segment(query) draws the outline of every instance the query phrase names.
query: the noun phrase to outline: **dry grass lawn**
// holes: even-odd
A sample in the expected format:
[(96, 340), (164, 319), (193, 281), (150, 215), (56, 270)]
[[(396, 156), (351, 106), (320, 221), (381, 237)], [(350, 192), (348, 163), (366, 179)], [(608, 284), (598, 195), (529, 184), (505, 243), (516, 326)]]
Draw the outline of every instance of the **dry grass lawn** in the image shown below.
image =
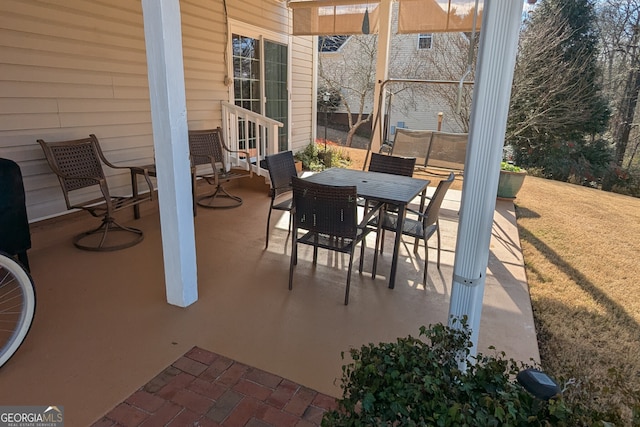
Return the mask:
[[(640, 287), (637, 282), (640, 275), (640, 199), (528, 176), (516, 200), (518, 224), (534, 312), (543, 368), (557, 378), (577, 378), (603, 405), (639, 404), (640, 391)], [(598, 384), (613, 388), (611, 395), (590, 388)], [(630, 394), (630, 390), (636, 390), (635, 396)]]

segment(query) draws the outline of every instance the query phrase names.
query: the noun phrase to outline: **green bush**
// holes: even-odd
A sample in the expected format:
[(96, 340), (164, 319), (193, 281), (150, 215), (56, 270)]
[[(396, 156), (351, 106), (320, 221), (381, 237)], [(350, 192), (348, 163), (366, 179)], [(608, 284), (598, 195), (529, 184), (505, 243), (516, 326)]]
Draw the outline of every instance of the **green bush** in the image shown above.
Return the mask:
[(305, 149), (298, 152), (294, 155), (294, 159), (301, 161), (304, 170), (315, 171), (320, 171), (330, 167), (339, 167), (346, 168), (351, 164), (351, 160), (348, 154), (343, 150), (331, 145), (327, 145), (327, 151), (329, 157), (329, 161), (325, 163), (325, 151), (324, 144), (315, 142), (311, 142)]
[(470, 331), (464, 319), (458, 324), (451, 327), (440, 324), (420, 328), (420, 335), (423, 339), (410, 337), (399, 338), (393, 343), (370, 344), (349, 351), (353, 362), (343, 366), (342, 386), (343, 397), (337, 401), (338, 409), (325, 413), (322, 423), (323, 427), (374, 426), (605, 426), (598, 413), (594, 414), (579, 405), (570, 408), (561, 396), (545, 402), (534, 397), (514, 380), (520, 369), (533, 367), (504, 358), (504, 352), (494, 356), (478, 355), (470, 358)]

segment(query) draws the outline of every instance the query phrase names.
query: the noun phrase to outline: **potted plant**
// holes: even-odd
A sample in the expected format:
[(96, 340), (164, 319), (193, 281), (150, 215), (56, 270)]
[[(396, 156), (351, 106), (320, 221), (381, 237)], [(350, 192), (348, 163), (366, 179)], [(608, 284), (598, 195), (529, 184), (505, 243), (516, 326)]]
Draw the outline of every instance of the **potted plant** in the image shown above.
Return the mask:
[(502, 161), (498, 185), (497, 195), (498, 199), (512, 200), (515, 199), (518, 192), (522, 186), (527, 172), (523, 169), (507, 161)]

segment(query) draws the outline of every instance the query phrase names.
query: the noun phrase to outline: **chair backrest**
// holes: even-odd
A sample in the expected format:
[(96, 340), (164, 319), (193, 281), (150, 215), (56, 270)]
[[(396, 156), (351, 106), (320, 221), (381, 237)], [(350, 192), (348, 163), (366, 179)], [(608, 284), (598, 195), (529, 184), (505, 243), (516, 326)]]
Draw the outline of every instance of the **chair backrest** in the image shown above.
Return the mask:
[(416, 161), (416, 157), (402, 157), (391, 155), (385, 155), (373, 152), (372, 151), (368, 171), (373, 172), (378, 172), (411, 177), (414, 171)]
[(466, 154), (466, 149), (468, 141), (468, 133), (457, 133), (433, 132), (431, 143), (430, 152), (427, 164), (428, 167), (433, 167), (458, 171), (463, 171), (464, 169)]
[(313, 183), (297, 177), (292, 177), (294, 216), (294, 227), (314, 232), (338, 237), (355, 238), (357, 234), (357, 186), (335, 186)]
[(440, 209), (447, 191), (455, 179), (455, 175), (452, 171), (446, 180), (440, 181), (424, 212), (423, 223), (425, 227), (435, 224), (438, 220)]
[(292, 190), (291, 181), (292, 177), (297, 176), (294, 157), (292, 151), (286, 151), (264, 157), (267, 170), (268, 170), (272, 188), (272, 196), (276, 197)]
[[(69, 197), (69, 192), (80, 189), (99, 185), (96, 180), (103, 180), (105, 177), (101, 161), (111, 166), (102, 153), (96, 136), (92, 134), (89, 138), (55, 142), (46, 142), (41, 139), (37, 140), (43, 150), (50, 167), (58, 177), (68, 208), (71, 208)], [(81, 179), (80, 178), (92, 178), (95, 180)]]
[(391, 155), (402, 157), (415, 157), (417, 166), (426, 166), (429, 158), (431, 140), (433, 131), (429, 130), (417, 130), (401, 128), (396, 128), (394, 139), (391, 151)]
[(212, 163), (220, 163), (223, 170), (227, 170), (226, 165), (227, 161), (226, 154), (227, 149), (223, 138), (222, 129), (219, 127), (215, 129), (197, 130), (189, 130), (188, 134), (191, 163), (192, 167), (203, 165), (212, 165)]

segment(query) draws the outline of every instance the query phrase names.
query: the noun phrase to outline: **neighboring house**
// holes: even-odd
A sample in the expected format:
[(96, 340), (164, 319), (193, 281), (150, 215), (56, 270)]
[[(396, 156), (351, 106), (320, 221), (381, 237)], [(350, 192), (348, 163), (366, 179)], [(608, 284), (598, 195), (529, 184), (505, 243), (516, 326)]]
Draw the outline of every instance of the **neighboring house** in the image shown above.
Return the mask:
[[(154, 158), (144, 25), (141, 2), (126, 0), (66, 0), (62, 2), (47, 2), (32, 0), (2, 0), (0, 7), (0, 122), (0, 156), (19, 162), (24, 178), (28, 216), (31, 221), (57, 215), (67, 210), (56, 178), (47, 165), (36, 139), (57, 140), (81, 138), (96, 134), (107, 157), (115, 163), (140, 165), (152, 163)], [(188, 129), (201, 129), (222, 126), (221, 100), (239, 104), (283, 122), (280, 135), (281, 147), (296, 149), (306, 146), (312, 138), (315, 105), (313, 37), (291, 37), (291, 17), (285, 3), (268, 0), (240, 0), (236, 2), (180, 0)], [(113, 176), (114, 187), (127, 185), (130, 179), (128, 175)]]
[[(391, 46), (389, 57), (389, 78), (402, 79), (454, 80), (458, 81), (463, 77), (469, 39), (465, 33), (432, 33), (398, 34), (398, 5), (393, 5)], [(468, 130), (454, 118), (455, 112), (448, 101), (433, 92), (433, 86), (422, 83), (391, 83), (386, 86), (388, 99), (391, 94), (390, 110), (389, 122), (391, 135), (397, 126), (415, 129), (437, 129), (439, 112), (443, 113), (442, 131), (458, 132)], [(357, 81), (362, 81), (365, 70), (350, 65), (344, 66), (345, 61), (353, 63), (355, 58), (361, 58), (362, 62), (367, 62), (367, 54), (362, 52), (362, 44), (354, 42), (352, 36), (329, 37), (329, 43), (319, 43), (319, 59), (327, 73), (331, 73), (338, 79), (337, 74), (342, 72), (343, 87), (365, 87)], [(343, 90), (342, 94), (347, 98), (352, 114), (357, 114), (360, 107), (360, 94), (349, 90)], [(371, 84), (366, 97), (363, 112), (370, 115), (374, 109), (373, 88)], [(348, 114), (342, 104), (334, 114), (336, 121), (346, 124), (346, 119), (339, 116)], [(457, 84), (447, 85), (445, 91), (450, 91), (450, 98), (455, 98), (458, 88)], [(365, 39), (364, 44), (375, 44), (377, 39), (372, 35), (357, 35)], [(454, 65), (442, 66), (444, 62), (455, 57)], [(323, 85), (322, 75), (319, 75), (319, 86)], [(443, 68), (447, 68), (448, 75), (443, 74)], [(375, 75), (370, 75), (371, 83)]]

